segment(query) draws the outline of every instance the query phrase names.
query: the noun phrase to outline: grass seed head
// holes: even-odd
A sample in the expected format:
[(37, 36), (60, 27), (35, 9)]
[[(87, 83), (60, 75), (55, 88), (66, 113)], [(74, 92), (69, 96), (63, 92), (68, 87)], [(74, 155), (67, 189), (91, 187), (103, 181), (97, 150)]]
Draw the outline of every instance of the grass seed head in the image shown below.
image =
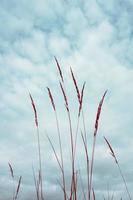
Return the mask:
[(13, 169), (10, 163), (8, 163), (10, 170), (12, 178), (14, 178), (14, 174)]
[(56, 64), (58, 68), (59, 73), (62, 81), (64, 84), (64, 80), (63, 75), (61, 69), (61, 68), (58, 61), (56, 57), (54, 57), (56, 62)]
[(38, 120), (36, 107), (33, 99), (30, 93), (29, 94), (31, 101), (32, 106), (34, 111), (35, 119), (35, 123), (38, 128)]
[(51, 91), (47, 86), (47, 88), (49, 97), (51, 101), (52, 106), (55, 112), (56, 108), (55, 105)]
[(95, 123), (95, 127), (94, 136), (96, 136), (98, 128), (100, 115), (101, 113), (101, 111), (104, 99), (107, 92), (107, 90), (106, 90), (99, 104), (97, 111)]
[(74, 82), (75, 88), (77, 93), (77, 97), (80, 105), (81, 102), (81, 99), (79, 90), (76, 79), (72, 70), (72, 68), (70, 68), (73, 82)]

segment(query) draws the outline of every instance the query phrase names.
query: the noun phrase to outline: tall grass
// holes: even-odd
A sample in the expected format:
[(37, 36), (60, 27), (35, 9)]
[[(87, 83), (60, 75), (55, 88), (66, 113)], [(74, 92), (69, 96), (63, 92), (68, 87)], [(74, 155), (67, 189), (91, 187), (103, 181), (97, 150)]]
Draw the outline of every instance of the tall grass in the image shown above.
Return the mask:
[[(63, 192), (63, 200), (80, 200), (78, 194), (78, 188), (79, 182), (82, 188), (83, 198), (85, 200), (96, 200), (96, 195), (93, 182), (95, 157), (96, 142), (98, 133), (99, 126), (99, 122), (102, 110), (103, 104), (107, 91), (105, 91), (98, 105), (94, 126), (93, 139), (91, 148), (91, 152), (89, 152), (88, 144), (87, 139), (88, 138), (86, 128), (86, 123), (83, 109), (84, 105), (83, 99), (84, 100), (85, 87), (86, 83), (84, 82), (81, 89), (79, 88), (77, 80), (71, 67), (70, 69), (71, 79), (74, 85), (76, 96), (78, 103), (76, 119), (76, 127), (75, 132), (73, 127), (74, 123), (72, 117), (72, 110), (69, 99), (67, 93), (68, 87), (67, 89), (65, 79), (60, 64), (55, 56), (55, 61), (59, 75), (59, 84), (60, 94), (63, 98), (67, 115), (69, 132), (71, 155), (71, 176), (69, 185), (70, 186), (66, 185), (65, 166), (65, 159), (63, 151), (62, 138), (63, 137), (62, 132), (60, 128), (60, 122), (58, 118), (58, 111), (51, 89), (47, 86), (47, 90), (51, 105), (55, 115), (56, 126), (57, 130), (59, 147), (59, 156), (57, 153), (54, 144), (48, 134), (47, 138), (51, 147), (58, 165), (61, 173), (61, 181), (58, 181), (60, 187)], [(44, 200), (43, 188), (42, 163), (41, 150), (40, 139), (40, 135), (38, 122), (38, 118), (36, 106), (32, 96), (29, 94), (32, 106), (34, 113), (34, 117), (37, 134), (38, 154), (38, 162), (39, 166), (38, 175), (37, 177), (33, 168), (32, 167), (37, 200)], [(81, 130), (81, 137), (85, 154), (86, 165), (87, 187), (87, 191), (81, 179), (82, 174), (78, 172), (76, 164), (76, 160), (78, 155), (77, 150), (78, 147), (77, 144), (78, 133), (80, 128), (80, 121), (82, 117), (82, 124), (83, 126)], [(111, 154), (114, 158), (117, 165), (122, 178), (125, 185), (126, 191), (130, 200), (131, 200), (131, 196), (128, 189), (127, 184), (124, 177), (117, 159), (112, 148), (110, 144), (106, 138), (104, 138), (110, 149)], [(12, 176), (13, 177), (12, 167), (9, 165)], [(112, 195), (111, 200), (114, 200), (114, 195)], [(107, 199), (110, 199), (109, 194)], [(21, 183), (21, 178), (20, 181)]]

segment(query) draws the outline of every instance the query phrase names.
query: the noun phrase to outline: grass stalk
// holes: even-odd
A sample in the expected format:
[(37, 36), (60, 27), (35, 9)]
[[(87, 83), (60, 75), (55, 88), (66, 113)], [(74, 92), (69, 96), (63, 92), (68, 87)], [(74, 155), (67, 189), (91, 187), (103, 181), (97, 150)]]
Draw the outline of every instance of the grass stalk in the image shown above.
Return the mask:
[(122, 178), (123, 182), (125, 186), (125, 187), (129, 200), (131, 200), (131, 196), (127, 186), (127, 184), (124, 176), (119, 163), (117, 158), (111, 145), (108, 140), (104, 137), (105, 141), (107, 144), (110, 150), (110, 152), (115, 161), (116, 164), (118, 168), (120, 174)]
[[(65, 105), (67, 112), (69, 124), (70, 133), (71, 149), (72, 165), (72, 177), (71, 186), (71, 190), (72, 191), (72, 186), (74, 189), (74, 200), (78, 199), (77, 198), (76, 189), (75, 174), (75, 170), (74, 155), (74, 144), (73, 135), (72, 126), (71, 117), (69, 109), (68, 102), (66, 94), (64, 80), (60, 65), (59, 64), (58, 60), (57, 60), (55, 56), (55, 59), (59, 73), (61, 79), (60, 86), (64, 99), (65, 103)], [(71, 71), (72, 77), (74, 78), (72, 70)], [(79, 91), (78, 90), (78, 95), (79, 95)], [(77, 81), (73, 79), (75, 82)], [(80, 98), (79, 96), (77, 97)], [(71, 193), (73, 192), (70, 193), (73, 194)]]
[(71, 116), (69, 111), (67, 111), (69, 123), (70, 133), (71, 146), (71, 150), (72, 162), (72, 184), (74, 192), (74, 200), (76, 200), (77, 199), (76, 188), (75, 171), (75, 167), (74, 156), (74, 145), (73, 136), (72, 127)]
[(95, 194), (95, 192), (93, 188), (92, 189), (93, 196), (92, 194), (93, 198), (93, 200), (95, 200), (96, 199)]
[(131, 196), (128, 189), (126, 181), (120, 166), (119, 163), (119, 161), (117, 164), (119, 171), (124, 183), (128, 196), (129, 200), (131, 200)]
[(83, 199), (86, 200), (86, 196), (85, 192), (82, 178), (81, 173), (79, 170), (79, 175), (81, 187), (83, 195)]
[(20, 188), (22, 177), (20, 176), (17, 187), (15, 195), (14, 200), (17, 200)]
[(64, 166), (63, 154), (62, 149), (61, 137), (60, 132), (58, 119), (56, 110), (55, 113), (57, 127), (59, 140), (60, 151), (61, 157), (62, 173), (63, 184), (64, 190), (63, 189), (64, 192), (64, 200), (66, 200), (67, 199), (66, 194), (66, 186), (65, 179)]
[(57, 182), (62, 190), (64, 194), (65, 191), (66, 195), (66, 199), (69, 200), (70, 200), (68, 195), (65, 190), (63, 186), (60, 182), (58, 179)]
[(48, 92), (50, 100), (51, 100), (51, 102), (55, 115), (57, 129), (59, 142), (60, 154), (61, 158), (61, 162), (62, 174), (62, 178), (64, 190), (63, 189), (64, 193), (64, 200), (66, 200), (66, 185), (65, 180), (64, 165), (63, 155), (62, 148), (61, 135), (59, 126), (59, 122), (57, 114), (56, 108), (52, 94), (49, 88), (47, 87)]
[(66, 93), (63, 86), (61, 82), (60, 83), (60, 87), (62, 92), (63, 98), (64, 96), (65, 105), (67, 112), (68, 119), (69, 123), (70, 137), (71, 149), (72, 165), (72, 176), (71, 187), (73, 184), (74, 190), (74, 200), (75, 200), (77, 199), (76, 190), (75, 174), (75, 170), (74, 155), (74, 142), (73, 137), (72, 124), (70, 112), (67, 98)]
[(30, 93), (29, 94), (31, 101), (31, 103), (33, 108), (35, 120), (36, 129), (37, 133), (37, 138), (38, 152), (38, 159), (39, 165), (40, 179), (40, 190), (41, 200), (44, 200), (43, 193), (43, 189), (42, 174), (42, 167), (41, 152), (40, 139), (40, 135), (38, 123), (37, 109), (36, 108), (35, 103)]
[(48, 135), (46, 135), (51, 146), (53, 151), (58, 164), (61, 171), (63, 170), (62, 167), (62, 166), (59, 159), (55, 149), (51, 140)]
[(87, 146), (87, 134), (86, 129), (85, 120), (83, 108), (82, 109), (82, 118), (84, 131), (84, 134), (86, 146)]
[(32, 167), (33, 175), (35, 188), (36, 190), (36, 194), (37, 200), (39, 200), (39, 195), (38, 184), (38, 180), (37, 180), (35, 175), (35, 171), (33, 167), (32, 165)]
[(40, 140), (40, 135), (38, 125), (37, 127), (37, 134), (38, 148), (39, 162), (39, 169), (40, 179), (40, 183), (39, 181), (40, 185), (41, 195), (41, 200), (44, 200), (43, 193), (43, 189), (42, 176), (42, 166), (41, 153)]
[(100, 116), (103, 103), (105, 96), (107, 92), (106, 90), (104, 94), (105, 95), (103, 95), (101, 100), (98, 106), (96, 117), (95, 124), (95, 128), (93, 138), (92, 154), (91, 159), (90, 175), (89, 192), (89, 200), (90, 200), (91, 193), (92, 187), (93, 170), (94, 164), (95, 149), (96, 143), (96, 138), (99, 124), (99, 120)]
[(89, 200), (89, 187), (90, 189), (89, 183), (90, 185), (89, 180), (89, 161), (88, 150), (87, 146), (86, 139), (82, 132), (81, 133), (81, 134), (84, 146), (86, 158), (87, 168), (87, 186), (88, 196), (88, 200)]
[(93, 141), (92, 151), (91, 162), (90, 175), (89, 188), (89, 195), (88, 199), (90, 200), (91, 191), (92, 187), (92, 182), (93, 170), (94, 160), (95, 150), (96, 140), (96, 136), (94, 136)]

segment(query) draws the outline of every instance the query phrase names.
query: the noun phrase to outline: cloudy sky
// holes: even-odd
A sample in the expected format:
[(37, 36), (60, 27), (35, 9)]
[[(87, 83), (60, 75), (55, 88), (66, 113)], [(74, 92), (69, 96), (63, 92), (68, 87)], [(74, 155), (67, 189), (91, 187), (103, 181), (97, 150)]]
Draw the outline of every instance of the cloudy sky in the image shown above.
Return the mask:
[[(78, 104), (74, 87), (71, 79), (70, 66), (72, 67), (78, 82), (80, 89), (84, 81), (86, 81), (86, 86), (84, 102), (84, 111), (88, 140), (88, 147), (91, 154), (91, 144), (94, 127), (94, 121), (98, 103), (105, 90), (108, 89), (108, 91), (103, 107), (97, 140), (95, 166), (94, 169), (94, 188), (98, 199), (102, 199), (104, 194), (106, 198), (108, 187), (111, 195), (114, 193), (116, 199), (122, 197), (127, 198), (123, 184), (117, 168), (113, 160), (109, 154), (107, 146), (103, 140), (103, 136), (107, 137), (111, 143), (117, 155), (128, 185), (129, 190), (133, 197), (133, 170), (132, 166), (133, 156), (133, 131), (132, 127), (133, 117), (133, 42), (132, 38), (133, 34), (133, 1), (131, 0), (67, 0), (9, 0), (0, 0), (0, 94), (1, 98), (0, 103), (0, 200), (6, 200), (11, 199), (13, 186), (8, 165), (10, 161), (14, 170), (16, 185), (20, 174), (23, 178), (19, 199), (30, 200), (35, 194), (32, 169), (32, 164), (37, 171), (38, 162), (37, 155), (37, 138), (34, 120), (34, 115), (28, 93), (30, 91), (36, 103), (38, 113), (43, 165), (44, 187), (47, 200), (55, 199), (62, 200), (62, 193), (57, 181), (60, 177), (60, 172), (52, 151), (50, 146), (46, 138), (46, 134), (49, 135), (58, 153), (59, 149), (54, 112), (53, 112), (46, 90), (47, 85), (51, 88), (56, 104), (61, 132), (65, 166), (66, 179), (69, 187), (70, 173), (70, 154), (68, 122), (63, 100), (59, 86), (59, 75), (55, 64), (54, 55), (58, 58), (64, 75), (65, 83), (71, 110), (73, 123), (73, 132), (76, 128), (77, 114), (77, 108)], [(82, 182), (85, 188), (86, 184), (85, 156), (80, 133), (78, 137), (77, 160), (77, 170), (81, 171)], [(82, 120), (80, 123), (80, 131), (82, 128)], [(82, 195), (79, 191), (80, 199)]]

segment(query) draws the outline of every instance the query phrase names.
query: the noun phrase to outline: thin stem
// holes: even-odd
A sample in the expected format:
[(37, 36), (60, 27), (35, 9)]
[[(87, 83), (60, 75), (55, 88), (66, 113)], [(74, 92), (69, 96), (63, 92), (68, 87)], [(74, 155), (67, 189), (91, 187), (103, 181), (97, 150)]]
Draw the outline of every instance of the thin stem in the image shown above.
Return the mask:
[(78, 199), (77, 198), (76, 193), (76, 186), (75, 179), (75, 175), (74, 171), (75, 173), (74, 158), (74, 145), (73, 138), (72, 125), (70, 113), (69, 108), (68, 102), (65, 90), (64, 80), (62, 83), (60, 81), (60, 85), (64, 99), (67, 112), (69, 123), (70, 133), (71, 147), (72, 163), (72, 179), (71, 186), (71, 190), (72, 192), (72, 187), (74, 187), (74, 200)]
[(65, 190), (64, 189), (64, 188), (58, 179), (57, 181), (59, 185), (63, 191), (64, 192), (66, 193), (66, 199), (70, 200)]
[(83, 194), (84, 200), (86, 200), (86, 195), (85, 194), (83, 182), (80, 170), (79, 173), (79, 175), (81, 187)]
[(128, 189), (126, 182), (126, 181), (123, 174), (119, 164), (117, 161), (117, 164), (119, 171), (124, 183), (128, 196), (130, 200), (131, 200), (131, 196)]
[(83, 109), (82, 107), (82, 113), (83, 125), (85, 138), (86, 145), (87, 147), (87, 135), (86, 130), (85, 121)]
[(37, 200), (39, 200), (39, 193), (37, 185), (37, 182), (34, 169), (32, 165), (32, 167), (33, 175), (35, 187), (36, 190)]
[(79, 126), (80, 117), (79, 115), (78, 118), (77, 124), (75, 137), (74, 150), (74, 160), (76, 155), (76, 151), (77, 139)]
[(131, 200), (131, 197), (127, 186), (126, 181), (123, 174), (118, 161), (113, 149), (111, 145), (108, 140), (104, 137), (105, 140), (110, 150), (110, 152), (115, 161), (116, 165), (117, 163), (118, 169), (119, 171), (124, 183), (128, 196), (130, 200)]
[(89, 200), (89, 163), (88, 150), (86, 142), (83, 134), (81, 133), (82, 138), (84, 146), (86, 156), (87, 166), (87, 178), (88, 192), (88, 200)]
[(93, 139), (92, 155), (91, 162), (91, 166), (90, 177), (90, 181), (89, 188), (90, 186), (89, 191), (89, 200), (90, 200), (90, 198), (92, 187), (92, 182), (93, 172), (94, 158), (95, 151), (96, 139), (97, 134), (99, 125), (99, 121), (101, 112), (104, 99), (107, 92), (107, 89), (104, 93), (104, 95), (102, 97), (101, 101), (99, 103), (97, 111), (95, 123), (95, 127)]
[(89, 163), (88, 149), (87, 142), (87, 135), (86, 130), (85, 121), (83, 109), (82, 107), (82, 118), (83, 122), (84, 134), (84, 144), (86, 153), (87, 165), (87, 177), (88, 191), (88, 200), (89, 200), (89, 186), (90, 188), (89, 178), (90, 176), (89, 175), (90, 171), (89, 173), (90, 168)]
[(95, 150), (96, 140), (96, 135), (94, 135), (93, 142), (92, 152), (91, 163), (90, 176), (89, 190), (89, 200), (90, 200), (91, 191), (92, 187), (92, 181), (93, 173), (94, 159)]
[(71, 118), (69, 110), (67, 111), (69, 122), (70, 132), (71, 146), (72, 161), (72, 183), (74, 190), (74, 200), (78, 199), (77, 198), (76, 189), (75, 174), (75, 169), (74, 154), (74, 147), (73, 138), (72, 127)]
[(14, 178), (12, 178), (13, 186), (13, 200), (14, 200), (15, 196), (15, 185)]
[(84, 113), (82, 109), (82, 116), (83, 122), (84, 132), (85, 142), (84, 140), (86, 148), (86, 152), (87, 166), (87, 177), (88, 191), (88, 200), (89, 200), (89, 189), (90, 185), (89, 181), (90, 175), (89, 177), (90, 170), (90, 168), (89, 164), (90, 166), (89, 160), (88, 151), (87, 140), (87, 136), (85, 123), (84, 114)]
[(57, 127), (58, 134), (59, 140), (60, 151), (61, 159), (62, 173), (63, 184), (64, 190), (63, 189), (64, 193), (64, 200), (66, 200), (67, 199), (66, 194), (66, 186), (65, 181), (64, 166), (63, 156), (62, 147), (61, 136), (59, 127), (59, 123), (56, 110), (55, 111), (55, 115)]
[(61, 171), (62, 173), (62, 169), (63, 170), (59, 159), (54, 147), (48, 135), (46, 135), (51, 146), (53, 151), (58, 164)]
[(40, 179), (41, 189), (40, 187), (41, 191), (41, 199), (44, 200), (43, 193), (43, 189), (42, 176), (42, 167), (41, 154), (40, 140), (40, 135), (38, 125), (37, 128), (37, 137), (38, 147), (38, 151), (39, 165), (40, 177), (41, 181)]

